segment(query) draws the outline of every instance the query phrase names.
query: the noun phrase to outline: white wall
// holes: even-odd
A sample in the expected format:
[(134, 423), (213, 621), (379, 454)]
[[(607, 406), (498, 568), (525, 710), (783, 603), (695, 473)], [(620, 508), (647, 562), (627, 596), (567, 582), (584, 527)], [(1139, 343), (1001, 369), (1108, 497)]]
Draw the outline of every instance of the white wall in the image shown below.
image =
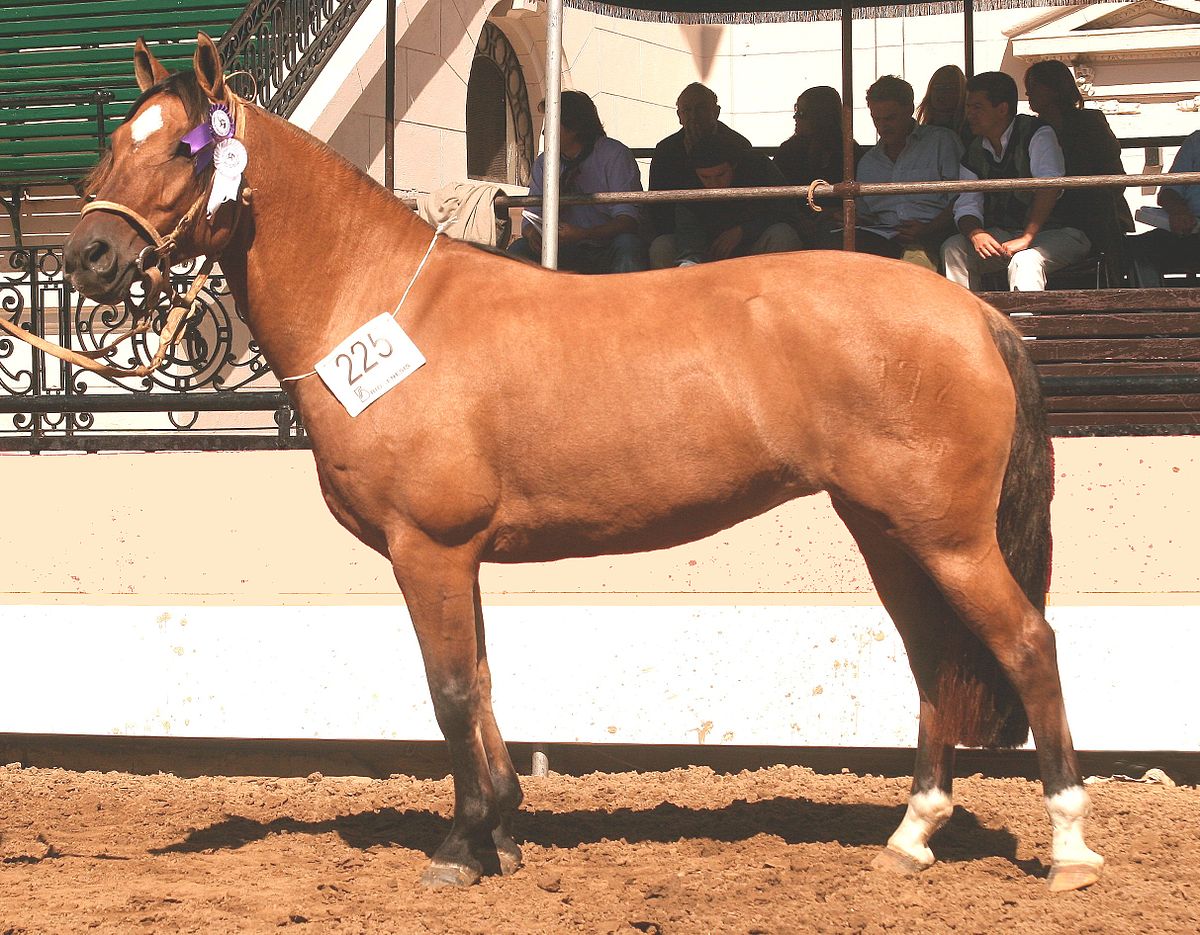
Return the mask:
[[(415, 639), (387, 561), (354, 540), (327, 514), (307, 452), (0, 456), (0, 472), (9, 490), (27, 492), (6, 504), (10, 543), (0, 588), (0, 635), (6, 652), (0, 692), (0, 731), (150, 735), (425, 739), (437, 736)], [(561, 742), (904, 745), (916, 741), (916, 694), (900, 642), (874, 594), (864, 564), (824, 496), (798, 500), (705, 540), (658, 552), (524, 565), (486, 565), (481, 576), (498, 716), (510, 740)], [(1080, 749), (1200, 749), (1200, 711), (1194, 703), (1194, 661), (1200, 634), (1200, 438), (1057, 439), (1054, 574), (1048, 615), (1057, 632), (1068, 709)], [(54, 491), (72, 491), (70, 525), (45, 522)]]

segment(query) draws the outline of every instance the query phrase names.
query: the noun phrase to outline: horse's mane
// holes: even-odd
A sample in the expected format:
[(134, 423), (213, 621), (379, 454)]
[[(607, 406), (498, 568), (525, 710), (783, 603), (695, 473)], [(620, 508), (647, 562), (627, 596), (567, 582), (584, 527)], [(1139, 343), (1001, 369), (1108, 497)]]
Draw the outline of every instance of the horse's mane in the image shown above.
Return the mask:
[[(336, 178), (351, 188), (378, 198), (381, 204), (389, 204), (404, 209), (401, 214), (411, 213), (381, 185), (362, 170), (330, 147), (305, 133), (284, 119), (265, 111), (264, 115), (270, 118), (317, 162), (311, 169), (319, 176), (331, 180)], [(183, 102), (190, 124), (199, 124), (207, 118), (209, 102), (199, 85), (194, 72), (189, 70), (172, 74), (145, 90), (131, 106), (122, 122), (128, 122), (138, 111), (144, 102), (159, 93), (170, 93)], [(95, 167), (78, 185), (80, 194), (86, 196), (95, 192), (103, 183), (112, 169), (112, 151), (107, 151)]]

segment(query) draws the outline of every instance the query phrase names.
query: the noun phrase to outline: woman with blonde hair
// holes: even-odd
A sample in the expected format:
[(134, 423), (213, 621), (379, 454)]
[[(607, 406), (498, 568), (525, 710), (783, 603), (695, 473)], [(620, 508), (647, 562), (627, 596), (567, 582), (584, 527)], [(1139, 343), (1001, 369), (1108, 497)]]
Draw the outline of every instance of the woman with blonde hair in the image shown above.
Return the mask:
[(965, 142), (969, 141), (971, 135), (965, 121), (966, 78), (963, 72), (957, 65), (949, 64), (937, 69), (931, 77), (925, 94), (916, 111), (917, 124), (941, 126), (953, 130)]

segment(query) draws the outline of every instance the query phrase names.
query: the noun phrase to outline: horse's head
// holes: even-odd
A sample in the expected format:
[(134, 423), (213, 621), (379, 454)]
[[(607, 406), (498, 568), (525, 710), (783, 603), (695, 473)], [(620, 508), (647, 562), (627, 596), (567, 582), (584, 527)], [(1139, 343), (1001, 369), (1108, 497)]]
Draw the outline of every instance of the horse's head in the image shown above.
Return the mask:
[[(236, 204), (224, 203), (208, 217), (206, 195), (213, 183), (211, 118), (214, 104), (241, 118), (241, 102), (225, 86), (220, 56), (211, 38), (199, 34), (191, 73), (170, 74), (139, 39), (133, 60), (141, 95), (111, 138), (109, 150), (85, 183), (84, 215), (66, 242), (64, 253), (66, 268), (77, 290), (98, 301), (117, 302), (125, 298), (131, 285), (142, 278), (161, 279), (172, 263), (202, 254), (216, 256), (232, 236), (236, 222)], [(208, 134), (208, 146), (197, 146), (193, 130)]]

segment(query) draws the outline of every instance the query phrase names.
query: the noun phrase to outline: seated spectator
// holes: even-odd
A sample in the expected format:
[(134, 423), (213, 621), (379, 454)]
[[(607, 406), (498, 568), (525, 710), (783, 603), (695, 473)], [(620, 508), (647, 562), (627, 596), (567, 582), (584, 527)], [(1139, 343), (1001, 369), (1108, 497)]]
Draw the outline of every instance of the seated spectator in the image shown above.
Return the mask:
[[(788, 185), (808, 185), (818, 179), (835, 184), (844, 180), (842, 103), (839, 93), (832, 87), (817, 86), (806, 89), (797, 99), (794, 111), (795, 133), (779, 145), (774, 162)], [(823, 198), (818, 202), (824, 211), (815, 214), (805, 202), (801, 209), (800, 232), (806, 243), (815, 244), (828, 232), (841, 224), (841, 203), (839, 199)], [(855, 159), (859, 156), (856, 146)]]
[[(1163, 285), (1162, 274), (1164, 270), (1195, 270), (1200, 267), (1200, 185), (1163, 186), (1158, 193), (1158, 203), (1167, 213), (1170, 230), (1157, 228), (1128, 240), (1139, 286), (1147, 287), (1159, 287)], [(1195, 131), (1184, 140), (1170, 168), (1171, 173), (1200, 171), (1200, 131)]]
[[(656, 268), (693, 265), (697, 263), (741, 256), (798, 250), (802, 245), (794, 226), (797, 210), (793, 199), (748, 199), (744, 200), (683, 203), (676, 206), (675, 233), (658, 236), (651, 245), (651, 263)], [(768, 157), (737, 145), (711, 138), (695, 144), (689, 160), (701, 187), (710, 189), (769, 186), (783, 186), (785, 182)]]
[[(938, 125), (919, 125), (914, 118), (914, 90), (908, 82), (895, 76), (883, 76), (869, 88), (865, 98), (880, 141), (863, 155), (857, 167), (857, 180), (866, 183), (912, 182), (957, 180), (964, 146), (954, 132)], [(932, 193), (864, 196), (858, 199), (856, 251), (913, 261), (936, 271), (942, 242), (953, 232), (953, 195)], [(841, 237), (832, 235), (827, 247), (838, 249)]]
[(959, 136), (965, 146), (973, 135), (965, 121), (966, 76), (957, 65), (949, 64), (938, 68), (930, 78), (925, 95), (916, 110), (916, 121), (922, 125), (939, 126), (950, 130)]
[[(1054, 211), (1062, 189), (1037, 189), (1024, 191), (964, 192), (956, 198), (954, 214), (960, 233), (948, 239), (941, 250), (947, 279), (979, 290), (981, 272), (1006, 269), (1009, 287), (1013, 291), (1043, 291), (1048, 273), (1084, 258), (1092, 246), (1084, 232), (1064, 224)], [(1053, 129), (1031, 116), (1017, 113), (1017, 86), (1011, 77), (1001, 72), (985, 72), (968, 79), (966, 116), (975, 138), (966, 150), (960, 170), (961, 180), (1035, 178), (1055, 178), (1064, 175), (1064, 159)]]
[[(716, 94), (701, 83), (692, 83), (683, 89), (677, 98), (676, 111), (681, 129), (660, 141), (657, 145), (649, 169), (649, 189), (657, 191), (695, 189), (699, 187), (697, 176), (688, 162), (689, 155), (697, 142), (712, 136), (732, 145), (750, 148), (750, 141), (718, 120), (721, 111)], [(675, 204), (651, 204), (649, 213), (655, 235), (674, 233)]]
[[(1120, 144), (1110, 128), (1106, 118), (1099, 110), (1084, 108), (1083, 99), (1071, 70), (1061, 61), (1047, 60), (1035, 63), (1027, 71), (1025, 77), (1026, 92), (1030, 107), (1044, 122), (1053, 128), (1063, 152), (1066, 176), (1107, 175), (1124, 175)], [(1056, 211), (1067, 225), (1083, 230), (1095, 249), (1103, 251), (1110, 260), (1113, 270), (1119, 270), (1125, 232), (1134, 230), (1133, 218), (1121, 188), (1096, 188), (1092, 189), (1071, 189), (1064, 191)]]
[[(641, 191), (640, 172), (629, 148), (606, 135), (594, 103), (589, 96), (581, 92), (567, 90), (561, 94), (560, 194)], [(559, 269), (589, 273), (628, 272), (647, 269), (645, 243), (639, 233), (640, 214), (636, 206), (627, 204), (611, 205), (561, 205), (559, 231)], [(540, 261), (541, 253), (540, 213), (525, 212), (520, 238), (509, 245), (508, 252), (525, 259)], [(543, 194), (544, 158), (543, 152), (535, 161), (530, 188), (530, 195)]]

